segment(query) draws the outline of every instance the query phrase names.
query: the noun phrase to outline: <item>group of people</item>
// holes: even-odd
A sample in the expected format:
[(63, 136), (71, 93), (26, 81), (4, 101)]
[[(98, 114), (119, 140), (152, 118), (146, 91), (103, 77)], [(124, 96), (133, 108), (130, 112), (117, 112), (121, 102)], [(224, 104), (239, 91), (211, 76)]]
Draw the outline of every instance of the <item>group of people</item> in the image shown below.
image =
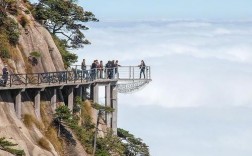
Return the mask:
[[(118, 67), (122, 66), (118, 64), (118, 60), (116, 60), (108, 61), (104, 67), (103, 61), (94, 60), (92, 64), (90, 69), (91, 69), (90, 75), (91, 79), (100, 78), (106, 78), (111, 79), (117, 76), (119, 77)], [(145, 74), (146, 66), (144, 61), (142, 60), (141, 59), (141, 64), (137, 66), (140, 68), (140, 80), (142, 76), (142, 74), (145, 79)], [(86, 78), (88, 74), (86, 63), (85, 59), (83, 59), (81, 66), (81, 68), (83, 72), (83, 78)]]
[[(91, 69), (90, 75), (91, 79), (100, 78), (106, 78), (111, 79), (115, 77), (118, 73), (118, 68), (120, 65), (118, 64), (118, 60), (108, 61), (104, 67), (103, 61), (94, 60), (92, 64), (90, 69)], [(88, 75), (88, 73), (85, 59), (83, 59), (81, 66), (81, 68), (83, 72), (83, 78), (86, 78)]]

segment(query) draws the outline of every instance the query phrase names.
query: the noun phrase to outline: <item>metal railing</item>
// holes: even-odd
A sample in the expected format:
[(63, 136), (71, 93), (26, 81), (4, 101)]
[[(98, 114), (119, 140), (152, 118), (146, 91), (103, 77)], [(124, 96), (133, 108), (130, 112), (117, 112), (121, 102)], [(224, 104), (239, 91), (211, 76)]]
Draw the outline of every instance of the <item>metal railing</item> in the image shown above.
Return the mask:
[[(151, 79), (151, 70), (150, 66), (145, 66), (143, 70), (138, 66), (118, 66), (118, 68), (114, 67), (115, 68), (109, 68), (114, 71), (115, 71), (114, 76), (115, 74), (118, 78), (119, 79), (131, 80), (140, 79)], [(77, 70), (81, 70), (81, 65), (74, 65), (73, 64), (72, 69)], [(104, 72), (104, 75), (108, 75), (106, 71), (110, 70), (108, 68), (107, 70), (104, 66), (103, 68), (97, 70), (99, 71), (99, 70)], [(86, 69), (90, 69), (90, 66), (86, 66)], [(142, 74), (141, 71), (142, 70)], [(141, 75), (139, 74), (141, 73)]]
[[(38, 85), (49, 85), (56, 84), (81, 83), (90, 82), (101, 79), (108, 79), (125, 80), (129, 80), (140, 79), (140, 75), (141, 69), (137, 66), (121, 66), (117, 68), (116, 67), (112, 68), (98, 68), (85, 70), (81, 70), (80, 65), (75, 65), (74, 67), (73, 65), (71, 71), (48, 72), (44, 73), (38, 73), (18, 74), (0, 75), (0, 86), (4, 86), (11, 87), (18, 86), (23, 85), (21, 86)], [(141, 76), (142, 79), (151, 79), (150, 67), (146, 66), (142, 71)]]

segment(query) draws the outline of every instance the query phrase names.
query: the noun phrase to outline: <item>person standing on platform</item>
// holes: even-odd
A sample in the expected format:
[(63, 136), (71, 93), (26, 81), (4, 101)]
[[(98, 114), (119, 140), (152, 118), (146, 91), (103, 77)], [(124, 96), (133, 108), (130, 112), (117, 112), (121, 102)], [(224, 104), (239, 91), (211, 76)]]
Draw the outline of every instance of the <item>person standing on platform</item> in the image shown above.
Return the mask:
[(97, 61), (95, 59), (91, 66), (91, 79), (94, 80), (95, 80), (96, 76), (97, 65)]
[(145, 70), (146, 66), (144, 61), (142, 60), (141, 59), (141, 64), (139, 65), (140, 71), (140, 80), (141, 78), (142, 73), (143, 75), (145, 80)]
[(99, 66), (99, 70), (100, 74), (99, 77), (102, 78), (103, 78), (103, 69), (104, 71), (103, 66), (103, 61), (101, 59)]
[(6, 64), (2, 70), (3, 75), (2, 76), (3, 81), (3, 85), (6, 86), (8, 80), (8, 76), (9, 72), (8, 71), (7, 66)]
[(118, 79), (119, 77), (118, 67), (120, 67), (122, 66), (118, 64), (118, 60), (116, 60), (115, 63), (115, 74), (117, 77)]
[(85, 79), (87, 75), (86, 65), (85, 60), (84, 58), (81, 65), (83, 79)]

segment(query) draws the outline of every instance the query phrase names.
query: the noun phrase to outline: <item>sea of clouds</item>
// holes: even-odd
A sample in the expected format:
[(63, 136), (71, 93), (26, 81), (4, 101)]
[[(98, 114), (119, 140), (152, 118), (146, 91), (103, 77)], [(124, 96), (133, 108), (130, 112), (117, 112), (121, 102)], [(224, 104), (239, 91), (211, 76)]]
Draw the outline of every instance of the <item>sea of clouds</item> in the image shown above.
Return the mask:
[(87, 38), (91, 40), (92, 44), (77, 52), (80, 58), (79, 63), (83, 57), (87, 59), (89, 64), (95, 59), (107, 61), (113, 59), (118, 59), (121, 65), (138, 65), (141, 59), (145, 60), (146, 64), (151, 66), (152, 76), (153, 81), (142, 90), (133, 94), (119, 96), (122, 101), (131, 98), (134, 105), (158, 105), (166, 107), (210, 107), (241, 106), (251, 106), (252, 96), (252, 21), (220, 21), (176, 20), (162, 20), (160, 21), (103, 21), (89, 25), (90, 29), (85, 33)]
[(118, 105), (118, 126), (128, 130), (136, 136), (141, 138), (149, 145), (151, 156), (222, 156), (226, 155), (231, 156), (238, 156), (236, 155), (249, 156), (252, 154), (251, 142), (252, 136), (251, 116), (252, 110), (252, 21), (224, 21), (192, 20), (163, 20), (159, 21), (103, 21), (89, 25), (90, 29), (85, 33), (87, 38), (93, 43), (77, 52), (80, 59), (85, 58), (90, 65), (93, 59), (108, 61), (106, 60), (118, 59), (121, 65), (138, 65), (142, 59), (145, 60), (146, 64), (151, 66), (152, 82), (141, 90), (132, 94), (119, 94)]

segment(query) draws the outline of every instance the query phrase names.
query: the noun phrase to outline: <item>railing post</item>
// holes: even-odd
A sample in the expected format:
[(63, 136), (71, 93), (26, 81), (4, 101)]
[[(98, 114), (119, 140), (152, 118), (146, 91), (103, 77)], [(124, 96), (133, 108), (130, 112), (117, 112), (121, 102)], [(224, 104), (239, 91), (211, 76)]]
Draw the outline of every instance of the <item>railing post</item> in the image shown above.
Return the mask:
[(149, 65), (149, 79), (151, 79), (151, 67)]
[(134, 74), (135, 76), (134, 71), (134, 65), (133, 68), (133, 81), (134, 79)]
[(129, 66), (129, 80), (131, 77), (131, 66)]
[(96, 71), (98, 71), (96, 67), (95, 69), (95, 80), (96, 80), (98, 76), (98, 72)]
[(10, 74), (10, 88), (12, 85), (12, 74)]
[(84, 71), (82, 70), (81, 70), (81, 84), (83, 80)]
[(40, 74), (38, 72), (37, 76), (38, 74), (38, 78), (37, 85), (39, 85), (40, 75), (39, 77)]
[(76, 68), (78, 67), (76, 66), (74, 73), (74, 78), (73, 76), (74, 82), (74, 84), (77, 78), (77, 69)]
[(51, 80), (50, 71), (48, 75), (49, 85), (50, 85)]
[(115, 79), (115, 67), (113, 67), (113, 75), (112, 79)]
[(119, 67), (116, 67), (117, 73), (117, 79), (119, 79)]
[(68, 71), (66, 71), (66, 83), (67, 85), (68, 77)]
[(25, 80), (26, 78), (25, 82), (25, 86), (27, 86), (28, 80), (28, 75), (26, 73)]
[(57, 77), (58, 77), (59, 85), (63, 79), (63, 77), (62, 72), (58, 72)]
[(108, 76), (107, 77), (108, 70), (105, 66), (105, 69), (104, 72), (105, 70), (104, 77), (106, 80)]

